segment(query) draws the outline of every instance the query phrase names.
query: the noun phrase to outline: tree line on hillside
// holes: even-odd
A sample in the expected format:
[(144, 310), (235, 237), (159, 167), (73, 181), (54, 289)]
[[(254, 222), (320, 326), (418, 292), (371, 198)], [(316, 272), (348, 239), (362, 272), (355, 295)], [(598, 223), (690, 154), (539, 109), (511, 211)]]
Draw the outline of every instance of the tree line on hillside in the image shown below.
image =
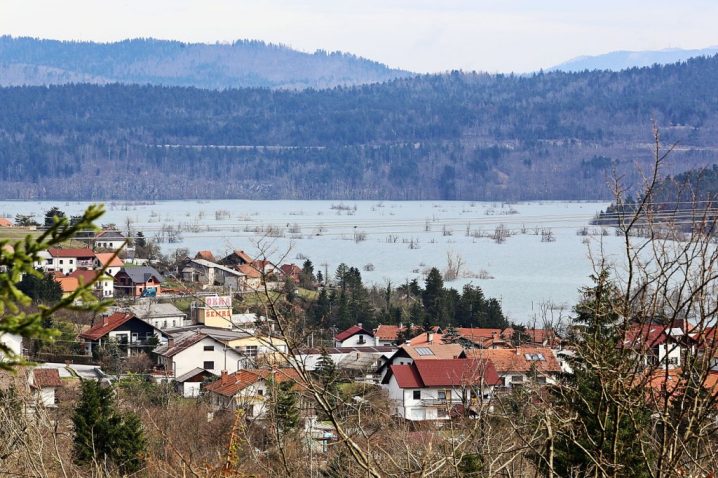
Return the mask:
[(698, 58), (683, 63), (617, 72), (543, 73), (527, 76), (454, 73), (395, 80), (382, 84), (296, 92), (253, 89), (214, 91), (174, 87), (113, 85), (65, 85), (46, 88), (22, 87), (0, 88), (0, 190), (3, 198), (107, 199), (112, 198), (307, 198), (455, 199), (474, 200), (551, 198), (556, 199), (593, 199), (607, 197), (606, 177), (613, 167), (630, 182), (638, 182), (633, 159), (649, 161), (649, 157), (635, 156), (635, 145), (647, 142), (652, 117), (660, 124), (667, 142), (679, 138), (686, 147), (676, 153), (676, 169), (709, 163), (718, 125), (718, 58)]

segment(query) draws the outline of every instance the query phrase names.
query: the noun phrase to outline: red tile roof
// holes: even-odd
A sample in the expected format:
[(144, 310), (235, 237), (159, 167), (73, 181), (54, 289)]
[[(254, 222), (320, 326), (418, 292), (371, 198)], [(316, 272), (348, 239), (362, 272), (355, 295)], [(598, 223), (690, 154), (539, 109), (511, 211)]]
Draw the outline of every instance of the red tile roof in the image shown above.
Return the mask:
[(253, 266), (249, 264), (243, 264), (236, 266), (237, 270), (245, 275), (250, 278), (258, 278), (262, 277), (262, 273)]
[(274, 370), (264, 369), (240, 370), (231, 374), (224, 374), (217, 380), (207, 385), (205, 390), (229, 397), (233, 396), (240, 391), (261, 380), (272, 378), (277, 384), (289, 380), (298, 382), (299, 376), (295, 369), (288, 368)]
[(431, 344), (424, 344), (417, 347), (405, 344), (400, 347), (400, 350), (405, 351), (408, 356), (415, 360), (425, 360), (448, 359), (458, 358), (464, 350), (460, 344), (453, 344), (433, 343)]
[(374, 331), (374, 336), (382, 340), (393, 340), (397, 339), (398, 334), (400, 330), (404, 330), (406, 327), (400, 327), (396, 325), (388, 325), (380, 324)]
[(116, 312), (104, 319), (103, 319), (97, 324), (88, 330), (80, 334), (79, 337), (85, 339), (95, 341), (103, 337), (107, 334), (135, 317), (132, 313)]
[(9, 219), (0, 217), (0, 227), (12, 227), (13, 225), (13, 224)]
[(92, 249), (88, 248), (51, 248), (47, 251), (52, 257), (63, 258), (91, 258), (95, 255)]
[(355, 325), (339, 333), (335, 336), (335, 340), (339, 341), (343, 341), (357, 334), (361, 333), (366, 334), (373, 337), (373, 333), (368, 331), (359, 325)]
[(58, 387), (62, 386), (62, 382), (59, 373), (58, 369), (50, 368), (37, 368), (32, 371), (33, 377), (33, 387), (38, 389), (50, 387)]
[(102, 267), (121, 267), (125, 265), (121, 258), (115, 255), (115, 254), (111, 252), (109, 253), (95, 253), (95, 257), (97, 258), (100, 263)]
[(78, 269), (68, 275), (68, 277), (76, 278), (82, 285), (86, 285), (91, 283), (97, 279), (99, 271), (83, 269)]
[(645, 350), (663, 344), (668, 338), (667, 332), (668, 327), (657, 324), (641, 324), (630, 327), (626, 332), (623, 343), (624, 347), (632, 349), (640, 349)]
[(497, 385), (500, 380), (496, 371), (490, 360), (467, 359), (440, 359), (438, 360), (416, 361), (409, 365), (391, 365), (390, 370), (397, 378), (397, 382), (400, 388), (414, 388), (476, 385), (482, 382), (488, 385)]
[[(468, 358), (485, 359), (490, 360), (494, 365), (497, 372), (504, 374), (512, 372), (529, 372), (533, 367), (537, 372), (546, 373), (557, 373), (561, 372), (561, 366), (550, 348), (538, 347), (520, 347), (511, 349), (477, 349), (467, 350), (465, 353)], [(527, 359), (527, 354), (532, 357)], [(543, 357), (542, 361), (539, 357)]]
[(199, 250), (195, 256), (195, 259), (201, 259), (206, 260), (212, 262), (216, 262), (216, 260), (212, 252), (208, 250), (201, 250), (200, 252)]

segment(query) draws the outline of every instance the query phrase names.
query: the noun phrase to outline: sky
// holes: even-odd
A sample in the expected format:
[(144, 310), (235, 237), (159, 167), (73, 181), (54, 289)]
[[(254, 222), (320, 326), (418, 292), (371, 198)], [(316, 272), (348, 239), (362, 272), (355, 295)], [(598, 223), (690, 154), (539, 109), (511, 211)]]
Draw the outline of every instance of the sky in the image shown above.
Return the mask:
[(456, 69), (495, 72), (528, 72), (550, 67), (580, 55), (593, 55), (619, 50), (654, 50), (668, 48), (701, 48), (718, 45), (718, 1), (711, 0), (401, 0), (6, 0), (0, 0), (0, 34), (68, 40), (113, 41), (129, 38), (148, 37), (195, 42), (229, 42), (239, 39), (254, 39), (283, 44), (310, 53), (318, 49), (348, 52), (415, 72), (439, 72)]

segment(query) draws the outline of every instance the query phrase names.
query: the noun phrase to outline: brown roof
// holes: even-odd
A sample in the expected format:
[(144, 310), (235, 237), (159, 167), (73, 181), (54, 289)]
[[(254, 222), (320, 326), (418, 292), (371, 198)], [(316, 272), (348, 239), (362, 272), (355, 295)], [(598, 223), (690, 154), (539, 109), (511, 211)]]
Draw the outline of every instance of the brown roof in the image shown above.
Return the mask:
[(98, 340), (121, 325), (136, 317), (134, 314), (122, 312), (116, 312), (102, 320), (97, 324), (88, 330), (80, 334), (79, 337), (89, 340)]
[(33, 387), (38, 389), (42, 388), (63, 386), (58, 369), (50, 368), (37, 368), (32, 371), (33, 377)]
[(277, 384), (289, 380), (298, 382), (299, 378), (297, 371), (291, 368), (284, 368), (275, 370), (265, 369), (241, 370), (231, 374), (223, 373), (219, 379), (207, 385), (205, 390), (229, 397), (233, 396), (240, 391), (261, 380), (272, 378)]
[(548, 348), (540, 347), (520, 347), (509, 349), (476, 349), (466, 350), (465, 355), (469, 358), (478, 358), (490, 360), (494, 365), (498, 373), (523, 372), (529, 372), (533, 367), (537, 372), (546, 373), (557, 373), (561, 372), (561, 367), (552, 350)]
[(196, 333), (185, 336), (179, 339), (174, 339), (171, 346), (169, 342), (165, 345), (159, 347), (153, 352), (159, 355), (166, 357), (171, 357), (179, 353), (206, 338), (210, 338), (215, 341), (221, 343), (220, 341), (210, 336), (200, 332), (196, 332)]
[(404, 327), (400, 327), (396, 325), (385, 325), (381, 324), (374, 330), (374, 336), (382, 340), (395, 340), (400, 330), (406, 329)]
[[(416, 361), (408, 365), (390, 365), (390, 372), (396, 377), (399, 388), (414, 388), (473, 385), (483, 382), (489, 385), (497, 385), (500, 380), (491, 360), (465, 359), (442, 359), (440, 360)], [(388, 374), (383, 381), (388, 382), (389, 376)]]
[(13, 224), (9, 219), (0, 217), (0, 227), (12, 227), (13, 225)]
[(249, 264), (244, 264), (236, 266), (237, 270), (245, 275), (250, 278), (258, 278), (262, 277), (262, 273), (253, 266)]
[(433, 343), (417, 346), (412, 346), (408, 344), (403, 345), (399, 348), (405, 351), (408, 356), (415, 360), (421, 360), (452, 359), (457, 358), (463, 351), (461, 344), (453, 344)]
[(123, 267), (124, 263), (121, 258), (110, 252), (111, 253), (95, 253), (95, 256), (103, 267)]
[(251, 263), (253, 260), (249, 255), (242, 250), (236, 250), (232, 253), (235, 255), (239, 258), (244, 262), (249, 263)]
[(201, 259), (206, 260), (212, 262), (216, 262), (216, 260), (212, 252), (208, 250), (201, 250), (200, 252), (199, 250), (195, 256), (195, 259)]
[(52, 257), (63, 258), (77, 258), (94, 257), (94, 253), (92, 249), (88, 248), (49, 248), (48, 252)]
[(67, 275), (70, 277), (75, 278), (79, 280), (83, 286), (91, 283), (96, 280), (99, 276), (99, 271), (83, 269), (78, 269)]

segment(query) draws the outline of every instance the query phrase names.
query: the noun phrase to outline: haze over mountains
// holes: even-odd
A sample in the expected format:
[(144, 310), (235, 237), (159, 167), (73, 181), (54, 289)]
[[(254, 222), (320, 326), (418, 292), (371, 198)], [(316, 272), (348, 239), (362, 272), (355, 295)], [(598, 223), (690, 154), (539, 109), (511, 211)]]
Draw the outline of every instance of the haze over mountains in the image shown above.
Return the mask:
[(578, 72), (588, 70), (605, 70), (618, 71), (629, 68), (638, 67), (647, 67), (656, 64), (663, 65), (687, 60), (691, 58), (705, 56), (715, 56), (718, 52), (718, 45), (709, 48), (699, 49), (668, 49), (653, 51), (616, 51), (594, 56), (582, 56), (569, 60), (549, 69), (551, 71)]
[(283, 88), (287, 89), (324, 88), (381, 82), (396, 78), (410, 76), (409, 72), (390, 68), (382, 64), (346, 53), (318, 51), (312, 54), (297, 51), (285, 46), (247, 40), (226, 44), (207, 44), (148, 39), (135, 39), (112, 43), (74, 42), (2, 36), (0, 40), (0, 86), (82, 83), (104, 84), (113, 82), (178, 86), (190, 86), (213, 89), (252, 87)]
[(192, 88), (126, 85), (76, 85), (0, 88), (0, 196), (4, 199), (144, 199), (197, 198), (408, 199), (503, 200), (610, 198), (607, 177), (614, 168), (630, 186), (641, 181), (635, 166), (651, 162), (651, 124), (655, 119), (665, 142), (681, 142), (671, 157), (669, 173), (714, 163), (718, 149), (718, 57), (692, 59), (684, 63), (615, 72), (550, 73), (527, 76), (453, 73), (398, 79), (386, 83), (334, 89), (293, 91), (258, 89), (215, 91)]

